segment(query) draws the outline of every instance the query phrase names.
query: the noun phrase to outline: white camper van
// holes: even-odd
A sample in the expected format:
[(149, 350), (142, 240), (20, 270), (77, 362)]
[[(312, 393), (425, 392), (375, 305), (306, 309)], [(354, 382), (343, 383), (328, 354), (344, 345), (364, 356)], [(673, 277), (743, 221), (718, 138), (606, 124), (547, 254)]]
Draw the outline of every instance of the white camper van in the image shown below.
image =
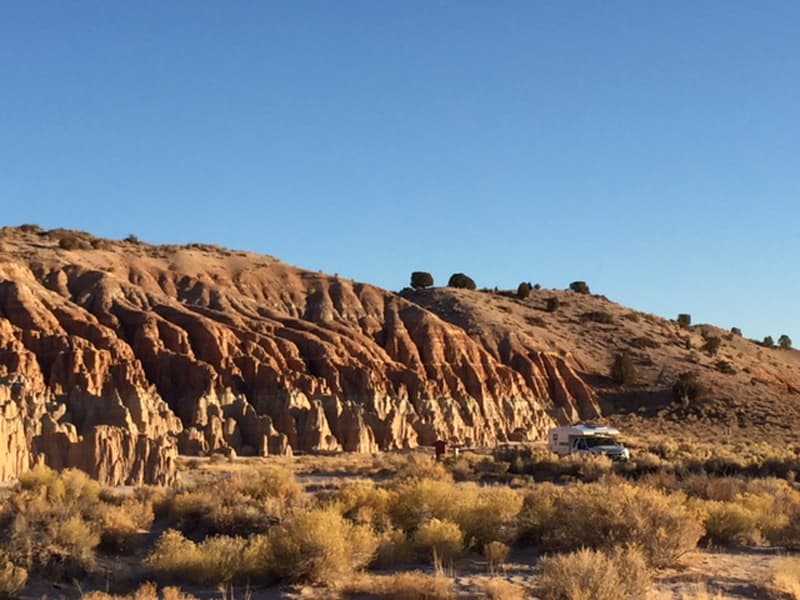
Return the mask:
[(603, 454), (614, 460), (628, 460), (630, 456), (630, 451), (616, 441), (615, 437), (619, 435), (619, 431), (615, 428), (588, 424), (569, 425), (551, 429), (548, 435), (548, 446), (549, 450), (561, 456), (573, 454)]

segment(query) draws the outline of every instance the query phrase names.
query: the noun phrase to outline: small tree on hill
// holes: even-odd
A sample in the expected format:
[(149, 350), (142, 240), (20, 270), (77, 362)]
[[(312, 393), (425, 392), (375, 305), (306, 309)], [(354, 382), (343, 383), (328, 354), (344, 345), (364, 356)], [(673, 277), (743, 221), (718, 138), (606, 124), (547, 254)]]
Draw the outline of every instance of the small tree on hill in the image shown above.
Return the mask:
[(792, 341), (790, 337), (786, 334), (782, 334), (778, 340), (778, 345), (783, 349), (790, 349), (792, 346)]
[(763, 340), (761, 345), (767, 348), (774, 348), (775, 346), (774, 340), (773, 340), (772, 336), (766, 336)]
[(740, 328), (736, 327), (732, 327), (731, 329), (731, 333), (737, 336), (742, 337), (742, 332)]
[(417, 289), (423, 289), (434, 285), (434, 280), (431, 274), (427, 272), (422, 272), (416, 271), (411, 273), (411, 277), (410, 284), (412, 288)]
[(547, 312), (556, 312), (559, 308), (560, 303), (557, 297), (551, 297), (547, 299), (546, 308)]
[(448, 282), (448, 286), (450, 287), (474, 290), (476, 289), (476, 285), (474, 281), (468, 276), (462, 273), (454, 273), (450, 278)]
[(590, 289), (588, 285), (585, 281), (575, 281), (569, 284), (569, 288), (572, 292), (583, 294), (590, 294)]
[(690, 372), (684, 372), (679, 375), (673, 386), (673, 397), (675, 401), (680, 402), (683, 406), (688, 408), (689, 405), (703, 398), (706, 392), (705, 388), (700, 382), (696, 373)]
[(677, 322), (680, 327), (686, 328), (690, 327), (691, 323), (691, 315), (686, 313), (678, 314)]
[(618, 384), (625, 385), (630, 385), (636, 382), (636, 370), (631, 356), (627, 352), (623, 352), (616, 355), (611, 372), (612, 379)]
[(517, 297), (520, 299), (525, 299), (529, 297), (532, 289), (530, 282), (521, 282), (517, 289)]

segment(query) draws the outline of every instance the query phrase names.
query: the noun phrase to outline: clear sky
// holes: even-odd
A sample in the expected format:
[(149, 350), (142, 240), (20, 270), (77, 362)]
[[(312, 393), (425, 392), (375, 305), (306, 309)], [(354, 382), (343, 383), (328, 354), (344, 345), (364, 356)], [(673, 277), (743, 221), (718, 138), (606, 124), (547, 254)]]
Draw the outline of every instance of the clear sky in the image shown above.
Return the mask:
[(468, 1), (116, 2), (0, 1), (0, 222), (83, 229), (112, 239), (132, 234), (154, 243), (201, 241), (271, 254), (296, 265), (400, 289), (412, 270), (429, 270), (441, 284), (455, 271), (467, 272), (481, 286), (514, 287), (523, 280), (561, 289), (577, 278), (589, 281), (593, 291), (632, 307), (670, 317), (689, 311), (694, 321), (741, 327), (749, 338), (788, 333), (800, 345), (798, 256), (800, 243), (800, 3), (793, 1), (622, 2)]

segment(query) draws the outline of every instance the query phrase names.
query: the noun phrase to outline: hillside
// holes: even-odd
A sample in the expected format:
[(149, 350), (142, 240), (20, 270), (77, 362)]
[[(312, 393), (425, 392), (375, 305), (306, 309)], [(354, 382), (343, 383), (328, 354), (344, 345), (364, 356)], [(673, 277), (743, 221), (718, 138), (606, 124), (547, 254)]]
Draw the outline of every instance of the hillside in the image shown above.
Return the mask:
[[(684, 330), (669, 321), (623, 308), (597, 296), (542, 290), (523, 301), (497, 294), (442, 288), (398, 294), (361, 283), (293, 267), (271, 257), (203, 245), (151, 246), (134, 239), (113, 242), (79, 232), (22, 227), (0, 229), (0, 445), (0, 480), (12, 477), (40, 459), (55, 467), (77, 466), (110, 483), (171, 482), (177, 453), (267, 455), (303, 451), (371, 451), (431, 444), (437, 437), (474, 445), (540, 439), (551, 423), (605, 418), (634, 427), (636, 420), (667, 432), (693, 426), (698, 433), (738, 431), (789, 440), (800, 419), (800, 376), (796, 351), (770, 350), (707, 326)], [(706, 399), (685, 405), (671, 403), (673, 381), (684, 371), (696, 371), (709, 391)], [(608, 379), (610, 363), (621, 349), (631, 352), (638, 372), (636, 383), (622, 388)], [(703, 336), (720, 335), (722, 345), (714, 357), (702, 352)], [(555, 313), (545, 312), (546, 298), (558, 296), (561, 306)], [(732, 375), (720, 372), (722, 360), (728, 362)]]

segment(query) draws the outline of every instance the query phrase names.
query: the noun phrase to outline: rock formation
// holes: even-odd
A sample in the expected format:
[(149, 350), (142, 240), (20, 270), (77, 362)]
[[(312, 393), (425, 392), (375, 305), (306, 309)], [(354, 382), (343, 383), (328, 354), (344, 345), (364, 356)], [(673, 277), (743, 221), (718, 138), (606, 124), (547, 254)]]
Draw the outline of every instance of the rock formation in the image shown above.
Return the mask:
[[(599, 414), (597, 399), (570, 359), (522, 345), (511, 345), (504, 356), (419, 304), (372, 286), (291, 267), (269, 257), (204, 246), (159, 246), (101, 240), (76, 232), (44, 232), (31, 227), (0, 231), (0, 449), (0, 479), (11, 478), (38, 460), (59, 468), (76, 466), (109, 483), (171, 482), (176, 453), (203, 454), (218, 452), (264, 456), (297, 452), (341, 450), (363, 452), (430, 444), (439, 436), (471, 445), (538, 439), (555, 419), (593, 418)], [(68, 235), (79, 242), (62, 243)]]

